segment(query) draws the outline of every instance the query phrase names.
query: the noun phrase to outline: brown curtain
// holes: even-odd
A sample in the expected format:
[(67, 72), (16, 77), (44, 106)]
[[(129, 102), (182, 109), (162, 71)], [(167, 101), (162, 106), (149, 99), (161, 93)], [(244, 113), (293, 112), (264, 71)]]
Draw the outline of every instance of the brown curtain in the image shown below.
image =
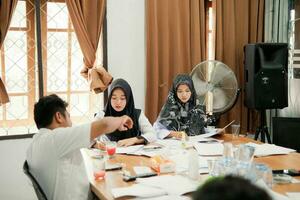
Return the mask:
[[(12, 17), (14, 11), (17, 4), (18, 0), (7, 0), (3, 1), (0, 1), (0, 50), (1, 48), (3, 43), (9, 27)], [(5, 87), (0, 76), (0, 105), (9, 102), (9, 98)]]
[(198, 63), (206, 59), (206, 54), (205, 13), (205, 0), (146, 0), (146, 18), (147, 56), (146, 60), (147, 64), (146, 108), (145, 112), (152, 124), (156, 119), (162, 107), (166, 100), (167, 95), (173, 79), (178, 73), (190, 73), (193, 67)]
[(213, 0), (213, 7), (215, 11), (216, 36), (215, 41), (215, 59), (225, 63), (234, 71), (237, 77), (241, 91), (238, 101), (231, 111), (221, 116), (220, 126), (222, 126), (234, 119), (239, 120), (243, 131), (247, 130), (247, 121), (249, 121), (249, 130), (254, 132), (254, 129), (257, 125), (259, 121), (258, 113), (252, 110), (248, 110), (244, 105), (244, 93), (243, 89), (244, 83), (244, 67), (243, 63), (244, 59), (243, 49), (245, 44), (251, 43), (262, 42), (264, 29), (263, 25), (264, 17), (264, 0)]
[(108, 86), (112, 80), (111, 76), (103, 67), (96, 64), (96, 54), (101, 32), (105, 10), (106, 4), (106, 0), (66, 0), (67, 5), (70, 17), (72, 21), (74, 28), (76, 34), (84, 57), (84, 67), (81, 72), (81, 73), (88, 81), (90, 85), (90, 89), (96, 93), (103, 92)]

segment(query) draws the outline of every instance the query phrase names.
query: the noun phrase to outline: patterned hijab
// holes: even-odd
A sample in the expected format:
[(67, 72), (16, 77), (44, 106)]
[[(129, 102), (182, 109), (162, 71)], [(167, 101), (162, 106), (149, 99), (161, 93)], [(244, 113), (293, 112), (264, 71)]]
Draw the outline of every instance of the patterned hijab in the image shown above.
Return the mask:
[[(104, 110), (105, 114), (105, 116), (117, 116), (128, 115), (133, 121), (133, 128), (126, 131), (121, 131), (117, 130), (112, 133), (105, 135), (112, 141), (120, 141), (118, 140), (134, 137), (141, 135), (141, 133), (139, 129), (138, 119), (141, 111), (140, 110), (135, 108), (133, 96), (131, 88), (129, 84), (123, 79), (115, 79), (117, 80), (113, 81), (110, 87), (109, 95), (107, 103)], [(116, 88), (122, 89), (126, 97), (126, 104), (125, 108), (121, 111), (119, 112), (114, 110), (114, 109), (111, 104), (111, 100), (113, 92)]]
[[(205, 117), (204, 107), (200, 105), (196, 105), (196, 94), (193, 82), (190, 76), (184, 74), (180, 74), (175, 77), (173, 84), (168, 94), (167, 101), (163, 107), (159, 115), (159, 122), (163, 125), (169, 130), (178, 131), (185, 131), (189, 135), (198, 135), (204, 133)], [(178, 86), (184, 84), (188, 86), (191, 92), (191, 96), (187, 103), (182, 103), (177, 96), (177, 92)]]

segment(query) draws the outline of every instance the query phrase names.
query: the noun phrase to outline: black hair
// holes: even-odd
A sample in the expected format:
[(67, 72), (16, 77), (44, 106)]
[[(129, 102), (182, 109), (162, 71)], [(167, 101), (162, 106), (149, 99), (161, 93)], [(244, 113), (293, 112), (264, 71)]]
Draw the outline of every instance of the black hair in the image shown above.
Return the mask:
[(34, 118), (36, 125), (38, 129), (43, 128), (45, 128), (51, 124), (54, 116), (56, 112), (62, 113), (61, 114), (65, 117), (66, 108), (69, 104), (63, 100), (55, 94), (43, 97), (39, 99), (39, 100), (34, 106)]
[(202, 186), (201, 185), (193, 195), (193, 200), (235, 200), (271, 200), (271, 198), (266, 191), (256, 186), (249, 181), (243, 178), (236, 176), (230, 176), (232, 175), (221, 178), (216, 178), (206, 183)]

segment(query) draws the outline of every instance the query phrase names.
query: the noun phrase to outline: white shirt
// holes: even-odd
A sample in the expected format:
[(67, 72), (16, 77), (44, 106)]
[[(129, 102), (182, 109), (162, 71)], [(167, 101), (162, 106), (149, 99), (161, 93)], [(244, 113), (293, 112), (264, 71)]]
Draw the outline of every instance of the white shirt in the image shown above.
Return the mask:
[(38, 133), (33, 136), (33, 140), (27, 151), (27, 160), (30, 172), (32, 173), (45, 193), (48, 199), (61, 200), (84, 200), (89, 198), (90, 194), (89, 181), (85, 169), (83, 160), (79, 148), (88, 147), (90, 143), (90, 132), (91, 124), (85, 124), (85, 125), (63, 128), (57, 128), (53, 130), (44, 128), (40, 129)]
[[(141, 136), (145, 138), (149, 143), (156, 141), (157, 138), (156, 135), (155, 131), (148, 119), (143, 112), (142, 110), (141, 112), (138, 120), (139, 126), (139, 130), (140, 130), (142, 135)], [(103, 111), (99, 111), (95, 117), (95, 120), (98, 120), (103, 118), (105, 114)], [(104, 141), (110, 140), (104, 135), (100, 138)]]

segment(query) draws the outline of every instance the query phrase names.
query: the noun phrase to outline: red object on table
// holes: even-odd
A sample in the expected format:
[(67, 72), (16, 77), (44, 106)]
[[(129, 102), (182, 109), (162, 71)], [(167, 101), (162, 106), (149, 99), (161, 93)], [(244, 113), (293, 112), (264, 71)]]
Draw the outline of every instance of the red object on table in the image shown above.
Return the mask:
[(109, 156), (110, 154), (110, 156), (115, 154), (116, 150), (116, 147), (107, 147), (107, 152)]

